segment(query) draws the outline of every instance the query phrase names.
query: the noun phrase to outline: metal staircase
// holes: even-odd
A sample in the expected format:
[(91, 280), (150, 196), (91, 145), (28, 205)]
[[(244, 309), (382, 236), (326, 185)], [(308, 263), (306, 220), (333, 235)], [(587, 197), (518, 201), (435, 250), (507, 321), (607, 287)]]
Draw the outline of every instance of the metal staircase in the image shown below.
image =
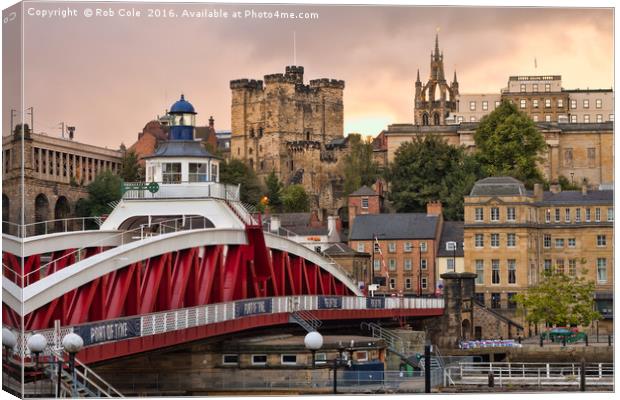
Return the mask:
[(308, 332), (314, 332), (318, 330), (322, 324), (322, 321), (315, 317), (311, 312), (302, 310), (296, 310), (290, 314), (289, 322), (298, 324), (304, 328)]

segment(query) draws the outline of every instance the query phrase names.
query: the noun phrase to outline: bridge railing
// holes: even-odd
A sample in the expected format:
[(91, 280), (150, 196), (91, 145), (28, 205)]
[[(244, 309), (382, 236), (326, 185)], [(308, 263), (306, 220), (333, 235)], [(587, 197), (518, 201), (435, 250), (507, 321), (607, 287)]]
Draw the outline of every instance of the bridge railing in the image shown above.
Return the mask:
[[(122, 331), (126, 336), (113, 338), (101, 337), (87, 338), (86, 346), (96, 345), (105, 342), (148, 336), (233, 320), (240, 318), (267, 314), (290, 313), (297, 311), (338, 310), (414, 309), (443, 309), (444, 305), (443, 298), (381, 298), (378, 308), (377, 303), (369, 301), (367, 297), (355, 296), (337, 296), (301, 295), (295, 296), (269, 297), (205, 305), (169, 311), (159, 312), (105, 321), (99, 321), (67, 327), (62, 327), (59, 334), (53, 329), (21, 333), (15, 330), (14, 332), (18, 340), (16, 351), (20, 352), (23, 348), (27, 357), (30, 355), (25, 343), (30, 336), (35, 333), (41, 333), (48, 339), (48, 343), (54, 343), (58, 337), (62, 337), (71, 332), (81, 333), (90, 332), (91, 327), (111, 326), (115, 332)], [(97, 332), (104, 332), (110, 330), (100, 328)], [(43, 356), (51, 353), (43, 352)]]
[(174, 183), (164, 182), (128, 182), (124, 183), (122, 199), (127, 200), (157, 199), (176, 198), (212, 198), (235, 201), (240, 201), (240, 185), (234, 185), (215, 182), (195, 182), (183, 181)]
[(94, 230), (98, 230), (103, 218), (100, 217), (77, 217), (73, 218), (69, 218), (41, 221), (22, 225), (6, 221), (3, 221), (3, 233), (21, 238), (58, 233), (78, 231)]

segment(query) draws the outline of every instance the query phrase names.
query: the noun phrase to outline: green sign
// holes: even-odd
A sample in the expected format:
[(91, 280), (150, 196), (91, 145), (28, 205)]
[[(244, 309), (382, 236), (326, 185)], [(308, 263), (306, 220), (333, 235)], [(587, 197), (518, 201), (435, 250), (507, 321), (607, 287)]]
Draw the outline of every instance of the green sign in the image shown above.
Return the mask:
[(132, 191), (136, 191), (147, 190), (151, 193), (155, 193), (158, 192), (159, 188), (159, 184), (155, 182), (146, 183), (144, 182), (133, 182), (131, 183), (124, 183), (123, 188), (123, 192)]

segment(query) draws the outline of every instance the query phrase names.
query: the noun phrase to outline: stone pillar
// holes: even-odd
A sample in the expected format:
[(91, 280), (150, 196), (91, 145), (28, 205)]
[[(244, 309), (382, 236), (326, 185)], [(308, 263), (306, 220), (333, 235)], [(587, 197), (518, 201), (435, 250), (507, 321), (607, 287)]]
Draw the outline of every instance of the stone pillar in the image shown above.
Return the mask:
[[(453, 348), (457, 347), (458, 343), (465, 335), (462, 331), (462, 323), (464, 319), (469, 319), (471, 328), (473, 325), (473, 311), (474, 281), (477, 274), (465, 272), (463, 273), (449, 272), (440, 276), (444, 283), (444, 291), (443, 293), (445, 305), (444, 315), (442, 325), (441, 335), (438, 339), (438, 343), (440, 347)], [(473, 337), (472, 332), (468, 332), (466, 336)]]

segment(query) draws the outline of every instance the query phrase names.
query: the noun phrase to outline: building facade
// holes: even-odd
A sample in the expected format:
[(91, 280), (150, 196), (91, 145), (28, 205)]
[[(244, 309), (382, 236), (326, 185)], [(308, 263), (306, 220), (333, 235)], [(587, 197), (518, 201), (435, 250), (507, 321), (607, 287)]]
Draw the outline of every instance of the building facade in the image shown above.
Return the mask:
[(263, 80), (237, 79), (229, 83), (232, 92), (230, 158), (243, 160), (247, 165), (254, 169), (261, 180), (274, 171), (279, 179), (286, 184), (302, 184), (311, 197), (313, 208), (321, 209), (321, 219), (327, 214), (334, 215), (343, 204), (339, 203), (342, 180), (339, 161), (346, 150), (346, 140), (343, 135), (343, 101), (344, 81), (326, 78), (311, 80), (308, 85), (304, 83), (304, 68), (300, 66), (287, 66), (284, 73), (265, 75)]
[(436, 268), (436, 279), (440, 288), (444, 287), (441, 277), (442, 274), (449, 273), (461, 273), (465, 272), (464, 263), (464, 258), (463, 221), (444, 221), (440, 240), (437, 251)]
[(571, 276), (582, 276), (595, 283), (597, 305), (606, 319), (601, 322), (606, 329), (611, 329), (610, 319), (612, 315), (604, 300), (613, 295), (613, 190), (589, 191), (584, 187), (582, 191), (560, 191), (559, 186), (554, 186), (551, 191), (543, 192), (542, 186), (537, 185), (533, 192), (527, 191), (521, 182), (509, 177), (491, 177), (477, 182), (469, 195), (465, 197), (464, 245), (465, 249), (464, 257), (465, 271), (477, 274), (476, 281), (476, 298), (480, 303), (513, 317), (517, 317), (513, 296), (538, 282), (543, 271), (554, 268)]

